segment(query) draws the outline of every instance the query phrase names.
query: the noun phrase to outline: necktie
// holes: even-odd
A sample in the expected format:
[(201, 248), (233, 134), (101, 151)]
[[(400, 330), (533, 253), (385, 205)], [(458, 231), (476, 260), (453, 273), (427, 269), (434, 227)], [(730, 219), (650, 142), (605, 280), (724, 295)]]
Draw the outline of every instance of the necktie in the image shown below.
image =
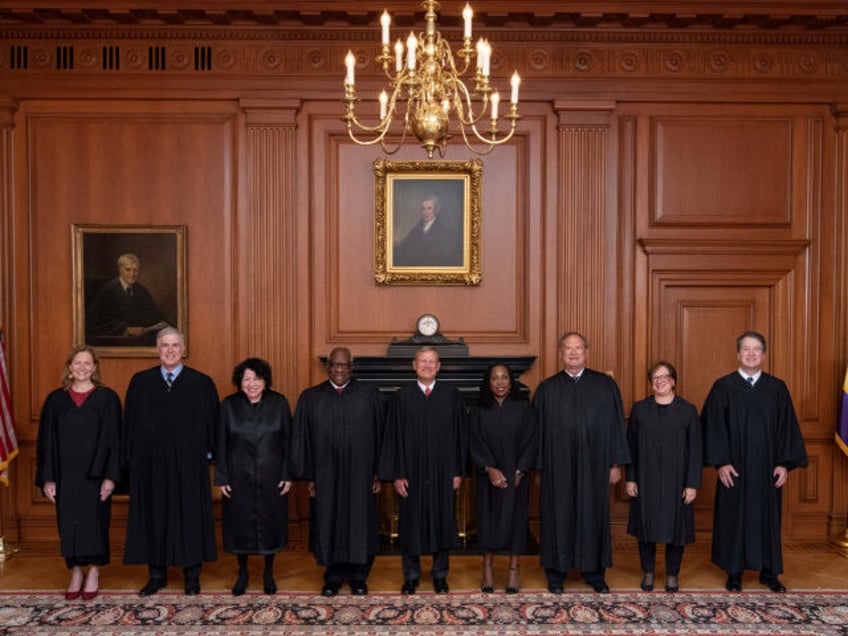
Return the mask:
[(580, 376), (572, 376), (572, 379), (575, 384), (579, 382), (580, 378)]
[(132, 297), (133, 295), (133, 287), (132, 285), (128, 285), (126, 289), (126, 292), (128, 296)]
[(166, 375), (166, 382), (169, 387), (171, 387), (172, 383), (173, 383), (174, 375), (172, 372), (167, 372)]
[(426, 387), (424, 392), (425, 396), (429, 396), (431, 393), (431, 389), (430, 387)]
[(344, 387), (336, 387), (336, 390), (338, 394), (342, 394), (344, 390)]
[(749, 377), (748, 376), (747, 381), (752, 388), (754, 385), (754, 379), (753, 377)]

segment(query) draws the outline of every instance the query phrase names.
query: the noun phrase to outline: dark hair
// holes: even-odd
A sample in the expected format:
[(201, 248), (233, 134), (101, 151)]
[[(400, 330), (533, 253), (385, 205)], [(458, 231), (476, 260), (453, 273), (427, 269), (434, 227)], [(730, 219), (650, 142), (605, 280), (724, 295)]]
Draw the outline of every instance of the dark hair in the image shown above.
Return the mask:
[(736, 348), (738, 353), (741, 349), (741, 345), (742, 341), (746, 338), (752, 338), (758, 340), (762, 344), (763, 352), (764, 354), (766, 351), (766, 340), (764, 336), (760, 333), (755, 331), (746, 331), (737, 337), (736, 342)]
[(527, 396), (521, 391), (521, 384), (514, 379), (510, 367), (506, 364), (497, 360), (487, 368), (481, 381), (479, 393), (480, 395), (480, 402), (483, 408), (491, 408), (498, 402), (491, 390), (490, 381), (492, 370), (497, 367), (504, 367), (510, 379), (510, 390), (508, 394), (509, 398), (517, 400), (526, 400)]
[(235, 367), (232, 378), (233, 383), (237, 388), (241, 389), (241, 385), (244, 375), (247, 370), (251, 370), (255, 373), (257, 377), (265, 381), (265, 385), (266, 390), (271, 388), (272, 384), (272, 371), (269, 363), (263, 359), (252, 357), (245, 360)]
[(570, 337), (575, 336), (580, 338), (583, 343), (585, 349), (589, 349), (589, 344), (587, 339), (584, 335), (577, 331), (570, 331), (563, 334), (560, 338), (558, 342), (558, 347), (562, 347), (565, 340)]
[(649, 368), (648, 373), (648, 377), (649, 383), (652, 383), (654, 374), (660, 367), (664, 367), (668, 369), (669, 376), (673, 379), (676, 385), (677, 377), (677, 373), (675, 367), (670, 363), (666, 361), (662, 360), (657, 362)]

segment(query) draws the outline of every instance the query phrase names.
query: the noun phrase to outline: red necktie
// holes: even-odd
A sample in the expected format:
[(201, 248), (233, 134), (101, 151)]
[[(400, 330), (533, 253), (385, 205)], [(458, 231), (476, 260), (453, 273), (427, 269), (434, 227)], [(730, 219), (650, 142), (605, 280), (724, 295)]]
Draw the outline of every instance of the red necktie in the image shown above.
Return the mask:
[(344, 387), (336, 387), (336, 389), (337, 393), (342, 394), (344, 390)]
[(425, 394), (425, 396), (429, 396), (431, 393), (431, 389), (430, 387), (426, 387), (424, 392)]

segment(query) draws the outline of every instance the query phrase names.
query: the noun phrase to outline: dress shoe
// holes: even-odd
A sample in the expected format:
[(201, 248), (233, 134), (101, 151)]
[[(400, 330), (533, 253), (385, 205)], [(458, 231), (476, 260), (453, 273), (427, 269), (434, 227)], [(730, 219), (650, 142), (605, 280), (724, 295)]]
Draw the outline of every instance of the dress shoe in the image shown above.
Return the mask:
[(507, 594), (518, 594), (520, 587), (520, 567), (516, 566), (517, 567), (510, 567), (509, 572), (507, 586), (505, 590)]
[(640, 586), (643, 591), (652, 591), (654, 588), (654, 572), (646, 572), (643, 576)]
[(350, 583), (351, 593), (356, 596), (364, 596), (368, 594), (368, 590), (367, 586), (365, 582), (356, 581)]
[(679, 589), (677, 576), (667, 575), (666, 580), (665, 587), (665, 591), (669, 593), (676, 593)]
[(607, 583), (603, 580), (592, 584), (593, 589), (596, 593), (603, 594), (609, 594), (610, 590)]
[(564, 590), (562, 585), (560, 584), (549, 584), (548, 587), (548, 591), (553, 594), (562, 594)]
[(152, 595), (156, 594), (159, 590), (163, 588), (167, 585), (167, 581), (162, 579), (155, 579), (151, 578), (144, 586), (139, 592), (139, 596), (143, 597)]
[(482, 568), (481, 592), (486, 593), (494, 593), (493, 578), (493, 570), (491, 561), (488, 562), (484, 560)]
[(401, 590), (401, 594), (408, 595), (414, 594), (418, 586), (418, 579), (406, 579), (403, 584)]
[(760, 582), (767, 586), (771, 592), (780, 593), (786, 592), (786, 588), (780, 581), (776, 575), (769, 576), (760, 574)]
[(728, 575), (727, 580), (725, 586), (727, 591), (732, 592), (742, 592), (742, 586), (741, 577), (738, 575)]
[(246, 571), (242, 572), (240, 571), (236, 581), (232, 589), (232, 596), (240, 596), (244, 594), (246, 590), (248, 583), (248, 576)]
[(447, 582), (445, 578), (435, 578), (433, 581), (434, 591), (438, 594), (445, 594), (449, 592), (449, 587)]
[(325, 583), (322, 588), (321, 592), (322, 596), (327, 597), (333, 597), (337, 595), (339, 590), (339, 585), (335, 583)]
[(277, 591), (277, 585), (274, 577), (272, 573), (266, 572), (263, 578), (263, 590), (266, 595), (274, 595)]
[(64, 594), (66, 600), (74, 600), (80, 597), (81, 592), (80, 590), (77, 590), (73, 591), (66, 591)]
[(200, 585), (198, 577), (190, 577), (185, 579), (184, 587), (185, 595), (190, 596), (196, 595), (200, 593)]
[(99, 590), (100, 589), (96, 589), (92, 591), (82, 591), (81, 596), (82, 600), (87, 601), (91, 600), (98, 596)]

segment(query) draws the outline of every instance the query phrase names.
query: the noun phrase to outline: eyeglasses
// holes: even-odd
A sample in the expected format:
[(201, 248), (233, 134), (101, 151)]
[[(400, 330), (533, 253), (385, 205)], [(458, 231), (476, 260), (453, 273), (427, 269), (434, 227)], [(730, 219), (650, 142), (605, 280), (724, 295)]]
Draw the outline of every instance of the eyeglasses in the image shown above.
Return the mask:
[(664, 382), (669, 381), (673, 378), (670, 375), (666, 374), (660, 374), (662, 375), (657, 375), (652, 378), (652, 382)]

